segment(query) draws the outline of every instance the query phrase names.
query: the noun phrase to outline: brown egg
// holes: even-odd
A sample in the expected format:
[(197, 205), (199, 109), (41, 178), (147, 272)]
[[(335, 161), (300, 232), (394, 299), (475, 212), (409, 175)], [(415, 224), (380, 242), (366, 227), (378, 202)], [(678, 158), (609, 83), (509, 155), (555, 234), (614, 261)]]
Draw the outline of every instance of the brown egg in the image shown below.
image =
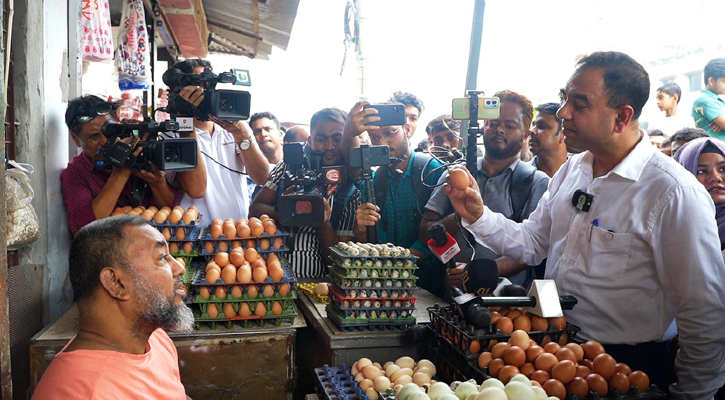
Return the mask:
[(530, 378), (532, 374), (536, 371), (536, 369), (533, 363), (525, 363), (521, 368), (520, 366), (520, 371), (525, 377)]
[(212, 239), (219, 239), (224, 231), (220, 225), (212, 225), (209, 232)]
[(222, 270), (222, 275), (221, 273), (222, 281), (226, 284), (231, 284), (235, 282), (236, 280), (236, 268), (232, 265), (226, 265)]
[(175, 205), (177, 206), (174, 206), (172, 210), (177, 210), (183, 214), (185, 212), (184, 208), (179, 205)]
[(259, 238), (257, 237), (261, 237), (262, 233), (264, 233), (264, 227), (261, 225), (257, 225), (251, 226), (250, 224), (251, 233), (252, 237)]
[(504, 360), (507, 365), (512, 365), (518, 367), (520, 367), (524, 365), (526, 361), (526, 356), (524, 350), (517, 346), (512, 346), (504, 352)]
[(451, 168), (447, 171), (449, 172), (448, 183), (454, 188), (460, 190), (465, 190), (469, 185), (469, 179), (468, 175), (464, 169), (460, 168)]
[(502, 316), (500, 313), (496, 311), (492, 311), (491, 314), (491, 325), (494, 325), (494, 327), (496, 323)]
[(235, 221), (231, 218), (226, 218), (223, 222), (223, 224), (230, 225), (232, 225), (232, 227), (235, 223)]
[(243, 294), (242, 287), (238, 285), (234, 286), (233, 285), (231, 292), (232, 297), (236, 299), (242, 298)]
[(278, 266), (274, 267), (274, 268), (270, 266), (268, 270), (270, 276), (273, 282), (280, 282), (284, 277), (284, 272), (282, 268)]
[(223, 286), (218, 286), (215, 288), (214, 295), (217, 299), (225, 299), (227, 295), (227, 292), (225, 287)]
[(266, 284), (268, 285), (264, 285), (263, 290), (263, 296), (269, 298), (273, 296), (274, 294), (274, 286), (270, 284)]
[(600, 375), (606, 380), (608, 380), (614, 372), (616, 362), (613, 357), (606, 353), (602, 353), (593, 359), (593, 365), (592, 372)]
[(251, 217), (250, 219), (249, 217), (248, 225), (249, 223), (250, 227), (253, 225), (258, 225), (256, 224), (262, 225), (262, 224), (261, 220), (255, 217)]
[(248, 317), (252, 315), (252, 311), (251, 311), (249, 306), (248, 303), (244, 302), (245, 303), (241, 303), (239, 312), (239, 316), (244, 317)]
[(533, 331), (546, 331), (548, 328), (548, 319), (537, 316), (533, 315), (535, 316), (531, 316), (531, 327)]
[(246, 223), (241, 223), (236, 225), (236, 234), (238, 238), (246, 238), (250, 237), (251, 233), (251, 231), (249, 227)]
[(502, 317), (497, 321), (495, 325), (496, 329), (501, 330), (503, 335), (507, 335), (512, 333), (513, 329), (513, 322), (507, 317)]
[(609, 380), (609, 385), (610, 389), (616, 389), (620, 394), (624, 395), (629, 391), (630, 385), (629, 379), (626, 374), (620, 373), (613, 373)]
[(263, 317), (264, 316), (266, 316), (267, 312), (266, 308), (263, 301), (259, 301), (256, 306), (255, 311), (255, 315)]
[(593, 367), (593, 361), (585, 358), (579, 362), (580, 365), (585, 366), (591, 370)]
[(254, 239), (248, 239), (244, 247), (247, 248), (251, 248), (253, 249), (257, 247), (256, 240)]
[(592, 373), (585, 378), (590, 390), (596, 392), (600, 396), (605, 396), (608, 392), (608, 384), (606, 380), (601, 376), (595, 373)]
[(542, 370), (550, 372), (553, 367), (559, 362), (555, 355), (548, 353), (543, 353), (536, 358), (535, 363), (537, 370)]
[(253, 281), (257, 283), (261, 283), (265, 282), (265, 281), (268, 276), (267, 270), (264, 268), (258, 268), (254, 269), (253, 267)]
[[(144, 211), (139, 215), (142, 217), (148, 221), (154, 220), (153, 219), (155, 213), (154, 212), (154, 211), (148, 209)], [(119, 215), (120, 214), (116, 214), (114, 215)], [(113, 217), (114, 214), (112, 214)]]
[(239, 267), (245, 262), (244, 255), (242, 251), (235, 251), (233, 250), (229, 255), (229, 262), (233, 265), (238, 268)]
[(522, 315), (518, 317), (516, 317), (513, 321), (515, 331), (516, 330), (521, 330), (525, 332), (527, 332), (531, 331), (531, 319), (526, 315)]
[(264, 232), (268, 234), (269, 235), (273, 235), (275, 234), (277, 230), (276, 225), (274, 222), (269, 222), (265, 224), (267, 225), (263, 225), (264, 229)]
[(576, 355), (572, 349), (564, 347), (565, 348), (560, 348), (555, 354), (557, 358), (559, 361), (566, 360), (570, 360), (575, 363), (577, 362), (576, 357)]
[(584, 356), (584, 354), (583, 350), (579, 344), (575, 343), (570, 343), (563, 346), (570, 349), (574, 352), (576, 358), (574, 361), (578, 362), (582, 360)]
[(251, 267), (245, 264), (243, 264), (237, 269), (236, 274), (236, 278), (237, 282), (245, 284), (250, 283), (252, 279), (252, 274)]
[(549, 325), (554, 327), (555, 329), (560, 330), (565, 329), (566, 325), (566, 322), (565, 317), (556, 317), (554, 318), (550, 318), (548, 319)]
[(512, 320), (512, 321), (523, 314), (523, 312), (517, 309), (513, 309), (513, 310), (508, 311), (505, 316), (506, 317)]
[(207, 253), (214, 253), (215, 251), (215, 249), (214, 242), (210, 241), (206, 241), (205, 243), (204, 241), (204, 249), (205, 249)]
[(549, 379), (543, 384), (543, 388), (547, 394), (547, 395), (555, 397), (561, 400), (564, 400), (566, 396), (566, 389), (563, 383), (555, 379)]
[(264, 239), (260, 239), (260, 241), (259, 246), (261, 250), (269, 250), (270, 246), (270, 242), (269, 239), (265, 238)]
[(588, 384), (584, 378), (580, 377), (575, 377), (566, 385), (567, 393), (576, 395), (578, 399), (585, 399), (589, 392)]
[(210, 318), (217, 318), (219, 314), (218, 308), (217, 307), (215, 303), (212, 303), (208, 305), (207, 309), (207, 313)]
[(647, 374), (641, 371), (634, 371), (628, 376), (629, 380), (631, 386), (637, 386), (642, 394), (648, 390), (650, 383), (649, 378)]
[(137, 208), (133, 208), (130, 212), (129, 210), (128, 214), (133, 215), (139, 215), (145, 210), (140, 207), (135, 207)]
[(559, 362), (552, 368), (551, 373), (551, 377), (558, 380), (564, 384), (568, 383), (575, 377), (576, 373), (576, 362), (569, 360), (564, 360)]
[(212, 221), (211, 225), (217, 225), (221, 226), (223, 222), (222, 220), (218, 218), (214, 218)]
[[(469, 345), (468, 349), (471, 354), (479, 354), (481, 350), (480, 340), (472, 340)], [(461, 343), (464, 348), (465, 351), (465, 343)]]
[(567, 332), (563, 332), (560, 337), (558, 342), (562, 347), (565, 346), (568, 342), (568, 336)]
[(227, 252), (229, 249), (229, 242), (227, 241), (220, 241), (217, 243), (218, 249), (216, 249), (220, 252)]
[(493, 358), (503, 358), (504, 353), (512, 346), (509, 343), (505, 342), (501, 342), (497, 344), (496, 344), (491, 351)]
[(479, 355), (478, 360), (478, 365), (480, 369), (482, 369), (489, 366), (489, 365), (493, 359), (492, 354), (489, 352), (483, 352)]
[(632, 373), (631, 369), (627, 364), (623, 363), (617, 363), (616, 365), (615, 363), (615, 368), (614, 372), (617, 373), (622, 373), (628, 376)]
[(207, 271), (211, 268), (217, 268), (220, 272), (221, 270), (221, 268), (212, 260), (208, 262), (205, 268), (205, 271)]
[(233, 249), (239, 249), (243, 250), (242, 241), (238, 240), (234, 240), (233, 242), (232, 240), (231, 247)]
[(283, 239), (281, 237), (277, 237), (273, 239), (273, 248), (275, 249), (279, 249), (283, 247), (284, 243)]
[(255, 248), (247, 248), (244, 253), (244, 256), (246, 261), (251, 263), (258, 259), (259, 257), (258, 253)]
[(549, 372), (542, 370), (536, 370), (530, 377), (531, 381), (533, 382), (535, 381), (543, 385), (546, 381), (550, 379), (550, 375)]
[(234, 239), (236, 236), (236, 228), (232, 225), (224, 225), (223, 228), (223, 233), (226, 239)]
[(176, 239), (179, 240), (184, 240), (186, 237), (186, 229), (182, 228), (177, 228), (176, 231)]
[(214, 258), (215, 263), (221, 267), (226, 267), (229, 263), (229, 254), (225, 252), (220, 252), (215, 255)]
[(530, 339), (526, 331), (522, 330), (515, 330), (511, 335), (509, 342), (512, 346), (517, 346), (525, 351), (529, 348), (530, 344)]
[(279, 260), (273, 259), (271, 259), (267, 261), (267, 268), (271, 270), (273, 268), (281, 268), (281, 264)]
[(112, 216), (124, 214), (127, 212), (121, 207), (116, 207), (113, 212), (112, 215)]
[(290, 291), (290, 286), (288, 283), (284, 283), (279, 285), (279, 293), (282, 297), (286, 297), (287, 295)]
[(220, 277), (221, 273), (222, 272), (218, 269), (214, 268), (211, 268), (207, 270), (206, 275), (205, 277), (208, 283), (212, 284), (217, 283)]
[(259, 290), (257, 285), (251, 285), (247, 287), (247, 293), (248, 297), (252, 299), (256, 299), (259, 295)]
[(264, 222), (268, 220), (271, 220), (271, 216), (270, 218), (269, 215), (265, 214), (261, 214), (263, 215), (260, 215), (259, 220), (262, 222)]
[(268, 262), (274, 260), (279, 261), (279, 257), (274, 253), (268, 253), (266, 261)]
[(278, 301), (274, 301), (273, 305), (272, 306), (272, 313), (275, 315), (281, 315), (283, 311), (283, 309), (281, 303)]
[(534, 362), (539, 355), (545, 353), (544, 349), (541, 347), (537, 345), (532, 345), (526, 350), (527, 360), (527, 361), (532, 362)]
[(549, 335), (545, 335), (542, 339), (540, 344), (542, 347), (551, 342), (551, 336)]
[(182, 217), (182, 213), (178, 210), (174, 210), (169, 213), (167, 220), (172, 224), (177, 224), (181, 221)]
[(169, 243), (169, 249), (170, 253), (174, 254), (179, 253), (179, 246), (177, 242), (173, 242)]
[(536, 386), (543, 389), (542, 385), (537, 381), (531, 381), (532, 388), (534, 386)]
[(170, 228), (166, 227), (162, 229), (162, 234), (167, 241), (171, 239), (171, 233)]
[(193, 222), (195, 221), (197, 216), (195, 212), (191, 212), (187, 211), (182, 216), (182, 220), (184, 224), (189, 225)]
[(584, 352), (584, 357), (588, 359), (593, 360), (600, 354), (604, 353), (604, 349), (602, 345), (598, 342), (593, 340), (591, 340), (581, 345)]
[(499, 373), (500, 370), (505, 366), (505, 362), (503, 359), (499, 358), (494, 358), (489, 365), (488, 369), (489, 373), (492, 377), (498, 377)]
[(590, 374), (591, 374), (591, 369), (586, 366), (582, 365), (578, 365), (580, 366), (577, 366), (576, 376), (578, 377), (585, 378)]
[(207, 300), (209, 299), (211, 295), (211, 291), (209, 287), (207, 286), (202, 286), (199, 290), (199, 294), (200, 294), (202, 298)]
[(183, 252), (186, 254), (190, 254), (192, 253), (194, 249), (194, 245), (193, 242), (184, 242), (183, 247)]
[(515, 366), (511, 365), (507, 365), (503, 367), (502, 367), (500, 371), (499, 370), (498, 378), (502, 383), (507, 384), (513, 376), (520, 374), (520, 373), (519, 369)]
[(163, 212), (169, 213), (171, 212), (171, 208), (167, 206), (162, 207), (159, 211), (165, 211)]
[(546, 353), (556, 354), (561, 348), (561, 347), (558, 343), (552, 342), (550, 342), (543, 346), (543, 347)]
[(224, 314), (226, 318), (232, 318), (237, 316), (237, 312), (234, 309), (232, 305), (232, 303), (226, 303), (223, 310)]

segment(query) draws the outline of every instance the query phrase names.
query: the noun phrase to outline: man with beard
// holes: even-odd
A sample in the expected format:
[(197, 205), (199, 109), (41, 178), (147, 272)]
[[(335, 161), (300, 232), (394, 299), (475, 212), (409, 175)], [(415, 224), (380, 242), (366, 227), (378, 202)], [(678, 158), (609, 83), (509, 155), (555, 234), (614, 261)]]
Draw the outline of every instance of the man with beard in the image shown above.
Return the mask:
[(379, 120), (375, 108), (363, 108), (369, 102), (363, 101), (357, 103), (350, 112), (350, 117), (345, 125), (343, 149), (349, 150), (351, 141), (366, 131), (373, 146), (388, 146), (392, 164), (388, 167), (383, 166), (374, 172), (373, 181), (376, 197), (374, 205), (364, 198), (365, 203), (357, 208), (354, 231), (356, 239), (365, 243), (367, 228), (377, 225), (382, 243), (390, 243), (410, 249), (411, 253), (419, 257), (419, 269), (415, 272), (419, 279), (416, 284), (432, 293), (441, 296), (444, 292), (444, 267), (432, 255), (427, 246), (420, 242), (417, 229), (422, 217), (421, 212), (430, 195), (430, 190), (423, 183), (434, 185), (442, 174), (441, 164), (426, 153), (413, 152), (409, 141), (413, 134), (410, 123), (400, 126), (374, 126), (368, 124)]
[(543, 103), (536, 107), (537, 113), (533, 121), (530, 137), (530, 145), (531, 151), (535, 156), (531, 163), (534, 167), (552, 177), (561, 166), (567, 159), (567, 151), (562, 132), (562, 128), (561, 119), (555, 115), (561, 104), (553, 103)]
[[(520, 160), (519, 155), (524, 144), (533, 115), (532, 103), (526, 97), (511, 91), (502, 91), (493, 95), (500, 98), (500, 116), (498, 120), (487, 120), (484, 126), (484, 156), (478, 160), (478, 168), (475, 178), (488, 206), (512, 220), (520, 222), (527, 218), (534, 211), (547, 187), (549, 179), (543, 172), (537, 171), (530, 165)], [(427, 228), (437, 222), (442, 223), (450, 234), (454, 234), (463, 250), (468, 240), (460, 232), (456, 214), (443, 188), (438, 186), (425, 207), (424, 218), (420, 224), (420, 232), (421, 240), (429, 240)], [(495, 260), (500, 276), (507, 277), (512, 283), (527, 287), (535, 277), (534, 269), (496, 253), (475, 242), (475, 257), (467, 247), (456, 261), (469, 262), (472, 258)], [(449, 270), (449, 280), (452, 285), (460, 286), (464, 266), (458, 268)], [(438, 183), (442, 184), (447, 179), (446, 173)]]
[[(352, 240), (355, 210), (360, 203), (360, 192), (349, 179), (345, 184), (326, 186), (324, 195), (325, 211), (323, 224), (317, 228), (308, 226), (291, 229), (291, 251), (289, 260), (292, 269), (297, 276), (303, 278), (322, 278), (327, 276), (328, 270), (326, 266), (329, 261), (330, 247), (341, 241)], [(344, 164), (340, 144), (347, 115), (343, 110), (335, 108), (326, 108), (315, 113), (312, 117), (310, 125), (309, 149), (321, 155), (323, 166), (339, 166)], [(260, 217), (262, 214), (266, 214), (276, 221), (280, 221), (277, 205), (280, 196), (291, 188), (284, 188), (284, 178), (287, 167), (283, 160), (270, 172), (270, 179), (255, 196), (250, 208), (250, 216)]]
[(44, 374), (34, 393), (33, 399), (189, 399), (180, 380), (177, 349), (165, 331), (191, 332), (194, 324), (193, 312), (182, 302), (184, 291), (180, 278), (185, 272), (184, 266), (171, 256), (163, 236), (144, 219), (135, 215), (122, 215), (95, 221), (82, 228), (72, 240), (69, 258), (69, 274), (79, 313), (79, 329), (76, 335), (54, 359)]

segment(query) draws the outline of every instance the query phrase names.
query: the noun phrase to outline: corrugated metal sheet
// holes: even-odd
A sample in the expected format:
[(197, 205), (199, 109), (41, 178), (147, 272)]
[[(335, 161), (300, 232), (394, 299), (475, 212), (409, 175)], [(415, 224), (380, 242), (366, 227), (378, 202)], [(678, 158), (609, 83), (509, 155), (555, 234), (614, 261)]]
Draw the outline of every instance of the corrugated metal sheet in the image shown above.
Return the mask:
[(254, 56), (255, 44), (257, 48), (257, 53), (255, 58), (268, 59), (273, 46), (283, 49), (287, 48), (300, 0), (257, 0), (257, 13), (258, 25), (255, 33), (255, 23), (254, 0), (202, 0), (210, 34), (209, 52), (246, 55), (250, 57)]

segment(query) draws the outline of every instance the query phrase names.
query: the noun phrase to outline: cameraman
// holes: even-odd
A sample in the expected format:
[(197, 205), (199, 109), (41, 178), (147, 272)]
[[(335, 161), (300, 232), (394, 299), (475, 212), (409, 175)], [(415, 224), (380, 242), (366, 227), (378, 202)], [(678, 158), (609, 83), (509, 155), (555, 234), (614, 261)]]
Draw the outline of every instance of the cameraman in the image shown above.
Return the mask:
[[(208, 121), (201, 121), (194, 118), (194, 132), (170, 133), (159, 135), (165, 138), (188, 137), (197, 139), (199, 153), (199, 166), (206, 164), (204, 169), (198, 167), (194, 174), (170, 174), (169, 179), (185, 191), (180, 203), (184, 209), (194, 205), (202, 216), (201, 225), (209, 224), (213, 218), (233, 218), (248, 217), (250, 190), (245, 174), (249, 176), (254, 183), (262, 184), (268, 180), (269, 176), (268, 162), (257, 143), (250, 127), (245, 121), (222, 121), (210, 116)], [(205, 68), (213, 69), (208, 61), (199, 59), (188, 59), (171, 66), (187, 74), (201, 74)], [(200, 86), (186, 86), (180, 91), (179, 96), (197, 108), (204, 100), (205, 88)], [(205, 182), (202, 189), (200, 182)]]
[[(109, 141), (100, 130), (105, 122), (112, 119), (117, 105), (92, 95), (88, 95), (71, 100), (65, 114), (65, 120), (75, 144), (82, 149), (82, 153), (74, 157), (68, 164), (67, 168), (61, 172), (61, 186), (63, 198), (66, 207), (69, 226), (73, 235), (90, 222), (110, 216), (115, 207), (132, 206), (140, 206), (173, 207), (179, 203), (180, 193), (168, 185), (165, 178), (165, 172), (157, 169), (155, 165), (151, 164), (153, 173), (145, 170), (135, 171), (128, 167), (107, 170), (94, 165), (102, 154), (103, 146)], [(121, 140), (135, 146), (134, 136)], [(135, 154), (139, 154), (142, 148), (137, 148)], [(136, 188), (140, 189), (139, 194), (134, 193)]]
[[(293, 236), (292, 252), (290, 254), (290, 264), (295, 274), (301, 278), (321, 278), (327, 276), (326, 262), (330, 253), (329, 248), (341, 241), (354, 240), (352, 231), (355, 219), (355, 211), (360, 204), (360, 191), (349, 181), (345, 184), (331, 186), (325, 199), (325, 221), (319, 228), (304, 227), (292, 232)], [(322, 159), (322, 166), (336, 166), (344, 164), (340, 144), (344, 124), (348, 114), (338, 108), (326, 108), (315, 113), (311, 119), (309, 143), (312, 150), (323, 154)], [(250, 210), (250, 216), (260, 217), (264, 213), (276, 220), (280, 220), (277, 208), (278, 199), (281, 194), (292, 189), (283, 187), (286, 165), (283, 159), (270, 174), (270, 179), (254, 198)], [(334, 209), (342, 206), (341, 212)]]

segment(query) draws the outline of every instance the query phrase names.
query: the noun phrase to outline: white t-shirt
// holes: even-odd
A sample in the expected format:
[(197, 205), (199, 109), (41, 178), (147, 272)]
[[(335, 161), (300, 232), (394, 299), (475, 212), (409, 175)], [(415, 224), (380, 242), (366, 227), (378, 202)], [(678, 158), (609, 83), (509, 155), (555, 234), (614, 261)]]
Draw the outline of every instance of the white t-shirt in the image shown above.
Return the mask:
[[(207, 170), (207, 183), (205, 195), (199, 199), (193, 199), (184, 193), (179, 204), (186, 209), (194, 205), (202, 216), (201, 225), (209, 225), (214, 218), (221, 219), (247, 217), (249, 208), (249, 190), (246, 175), (240, 173), (246, 170), (239, 155), (241, 151), (238, 147), (233, 135), (215, 123), (213, 135), (206, 131), (196, 128), (197, 142)], [(165, 133), (160, 136), (169, 139), (178, 137), (178, 133)], [(171, 183), (175, 178), (175, 174), (166, 174)]]
[(679, 130), (686, 127), (696, 127), (695, 123), (692, 117), (686, 113), (679, 113), (673, 116), (661, 118), (654, 120), (649, 128), (648, 132), (658, 129), (664, 133), (666, 137), (670, 137)]

